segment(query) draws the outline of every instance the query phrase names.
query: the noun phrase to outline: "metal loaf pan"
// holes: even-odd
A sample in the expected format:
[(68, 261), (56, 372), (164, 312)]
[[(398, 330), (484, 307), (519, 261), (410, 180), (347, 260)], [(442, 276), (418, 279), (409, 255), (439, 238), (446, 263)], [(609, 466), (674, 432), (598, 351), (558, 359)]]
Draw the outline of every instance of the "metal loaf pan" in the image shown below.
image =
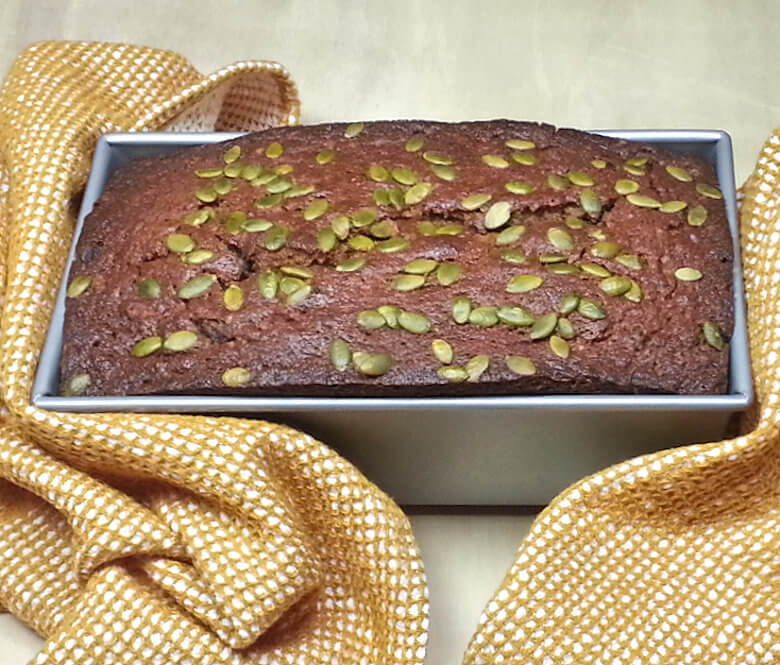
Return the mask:
[[(674, 446), (723, 438), (731, 417), (749, 407), (753, 398), (746, 331), (745, 306), (740, 260), (731, 139), (723, 131), (679, 130), (597, 131), (608, 136), (646, 142), (673, 152), (699, 156), (715, 166), (727, 211), (735, 253), (734, 270), (735, 329), (730, 347), (730, 384), (728, 394), (707, 396), (648, 395), (576, 395), (427, 398), (319, 398), (198, 396), (65, 397), (58, 394), (66, 279), (62, 283), (33, 388), (33, 403), (42, 409), (77, 412), (163, 412), (243, 415), (290, 424), (314, 435), (352, 460), (368, 477), (404, 504), (497, 505), (543, 505), (572, 482), (611, 464), (644, 453)], [(86, 215), (90, 212), (111, 173), (126, 162), (191, 146), (228, 140), (239, 134), (140, 133), (107, 135), (99, 141), (73, 240), (69, 265)]]

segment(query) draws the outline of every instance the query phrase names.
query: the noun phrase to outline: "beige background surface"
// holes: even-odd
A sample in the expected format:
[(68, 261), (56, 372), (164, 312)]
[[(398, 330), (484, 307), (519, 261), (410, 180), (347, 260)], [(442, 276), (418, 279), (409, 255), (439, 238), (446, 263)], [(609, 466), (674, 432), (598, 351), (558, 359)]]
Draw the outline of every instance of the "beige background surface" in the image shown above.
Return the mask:
[[(248, 57), (274, 59), (286, 65), (300, 85), (304, 121), (417, 117), (454, 120), (499, 117), (542, 120), (582, 128), (716, 128), (728, 130), (734, 139), (738, 182), (748, 175), (764, 139), (780, 119), (780, 1), (687, 0), (644, 2), (634, 0), (549, 1), (362, 0), (318, 3), (310, 0), (123, 2), (104, 0), (4, 0), (0, 5), (0, 71), (5, 72), (18, 51), (34, 40), (59, 39), (130, 41), (180, 51), (204, 72)], [(429, 665), (456, 665), (483, 607), (511, 562), (514, 551), (531, 522), (527, 515), (416, 515), (412, 518), (429, 574), (432, 602)], [(33, 657), (41, 640), (9, 616), (0, 616), (0, 665), (22, 663)]]

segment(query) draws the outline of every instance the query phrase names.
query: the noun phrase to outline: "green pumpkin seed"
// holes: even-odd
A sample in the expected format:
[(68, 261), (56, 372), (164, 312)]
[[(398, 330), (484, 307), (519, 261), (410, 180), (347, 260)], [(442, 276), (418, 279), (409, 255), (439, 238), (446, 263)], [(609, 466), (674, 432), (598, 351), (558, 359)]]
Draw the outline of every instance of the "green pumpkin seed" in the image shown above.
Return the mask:
[(585, 187), (589, 187), (594, 186), (595, 182), (592, 177), (588, 174), (584, 172), (578, 171), (568, 172), (567, 176), (570, 182), (575, 185)]
[(616, 192), (620, 195), (626, 195), (638, 192), (640, 185), (636, 182), (629, 179), (620, 179), (615, 182), (614, 188)]
[(356, 251), (368, 252), (374, 249), (375, 241), (371, 238), (363, 234), (359, 234), (349, 238), (347, 243), (350, 248)]
[(229, 286), (225, 291), (223, 295), (223, 304), (228, 311), (237, 311), (242, 308), (244, 301), (244, 296), (243, 291), (240, 286), (234, 284)]
[(142, 297), (152, 299), (159, 297), (161, 293), (161, 288), (159, 282), (152, 278), (144, 278), (136, 283), (136, 287), (137, 291)]
[(510, 293), (525, 293), (533, 290), (539, 287), (543, 282), (543, 278), (536, 275), (528, 274), (523, 274), (511, 278), (507, 284), (505, 290)]
[(236, 161), (240, 157), (241, 153), (241, 147), (237, 145), (234, 145), (225, 152), (223, 156), (223, 160), (226, 164), (230, 164)]
[(304, 220), (311, 221), (321, 217), (328, 210), (329, 204), (328, 199), (316, 199), (309, 204), (304, 210), (303, 215)]
[(271, 143), (266, 149), (265, 152), (266, 157), (273, 159), (281, 157), (284, 152), (284, 147), (278, 142)]
[(648, 162), (648, 157), (634, 157), (636, 158), (631, 158), (625, 161), (625, 164), (630, 166), (639, 167), (645, 166)]
[(272, 271), (267, 271), (258, 276), (258, 287), (261, 294), (265, 299), (272, 299), (276, 297), (279, 284), (278, 276)]
[(202, 178), (215, 178), (223, 175), (223, 167), (213, 167), (211, 168), (206, 168), (198, 169), (194, 172), (196, 176)]
[(481, 306), (471, 310), (468, 317), (468, 323), (482, 327), (491, 327), (497, 324), (499, 321), (496, 307), (490, 306)]
[(433, 164), (431, 167), (431, 171), (439, 178), (446, 181), (450, 182), (455, 180), (457, 176), (456, 170), (453, 166)]
[(434, 339), (431, 344), (433, 356), (440, 362), (444, 364), (449, 364), (453, 361), (454, 353), (452, 346), (446, 341), (442, 339)]
[(390, 173), (393, 179), (398, 183), (409, 186), (416, 184), (417, 180), (417, 175), (409, 169), (403, 168), (393, 168)]
[(706, 221), (708, 214), (707, 210), (700, 206), (689, 208), (687, 219), (688, 224), (695, 227), (702, 226)]
[(181, 222), (185, 224), (195, 226), (200, 226), (204, 224), (215, 216), (215, 211), (211, 208), (202, 208), (187, 215)]
[(555, 190), (564, 190), (568, 188), (569, 184), (568, 180), (558, 175), (554, 174), (547, 177), (547, 182), (548, 186)]
[(214, 187), (213, 187), (209, 187), (198, 189), (194, 194), (195, 198), (204, 203), (210, 203), (215, 201), (219, 197)]
[(602, 266), (598, 264), (590, 263), (584, 263), (580, 264), (581, 271), (587, 274), (602, 278), (606, 278), (611, 276), (611, 272)]
[(71, 298), (77, 297), (85, 293), (89, 289), (93, 282), (92, 276), (82, 275), (73, 279), (68, 286), (67, 291), (67, 296)]
[(251, 187), (259, 187), (264, 186), (278, 178), (279, 176), (272, 171), (268, 171), (261, 174), (250, 182)]
[(535, 191), (535, 187), (529, 183), (518, 181), (513, 181), (505, 184), (505, 189), (511, 193), (519, 195), (526, 195), (531, 193)]
[(92, 382), (90, 375), (85, 373), (75, 375), (68, 380), (63, 392), (64, 396), (79, 396), (83, 394), (91, 384)]
[(384, 240), (392, 237), (397, 234), (397, 230), (394, 224), (387, 220), (373, 223), (367, 231), (375, 238)]
[(588, 298), (581, 297), (577, 306), (577, 312), (584, 317), (593, 320), (599, 320), (605, 318), (606, 315), (604, 310), (600, 304)]
[(564, 251), (573, 250), (575, 245), (573, 237), (566, 231), (557, 227), (553, 227), (547, 230), (547, 240), (557, 249)]
[(526, 263), (527, 259), (526, 255), (519, 251), (511, 249), (506, 249), (501, 251), (499, 255), (501, 259), (509, 263), (520, 265)]
[(660, 212), (667, 213), (675, 213), (681, 211), (687, 207), (687, 203), (683, 201), (677, 200), (673, 200), (662, 203), (659, 209)]
[(399, 307), (391, 305), (382, 305), (377, 308), (377, 310), (384, 320), (387, 326), (393, 329), (399, 328), (398, 317), (402, 311)]
[(591, 161), (591, 165), (598, 169), (602, 169), (606, 168), (607, 164), (607, 162), (603, 160), (599, 159), (595, 159)]
[(340, 240), (344, 240), (348, 237), (351, 227), (350, 219), (346, 215), (341, 215), (331, 219), (331, 228), (336, 237)]
[(403, 191), (397, 188), (389, 190), (388, 195), (390, 204), (394, 206), (398, 211), (402, 208), (404, 204), (404, 195)]
[(236, 235), (242, 231), (243, 225), (247, 217), (245, 212), (236, 211), (228, 214), (225, 219), (224, 226), (226, 232), (232, 235)]
[(264, 239), (264, 247), (270, 251), (277, 251), (284, 247), (287, 244), (289, 236), (289, 228), (282, 226), (277, 226), (270, 230), (266, 235)]
[(453, 300), (452, 309), (452, 316), (456, 323), (461, 324), (468, 322), (472, 307), (471, 301), (468, 297), (460, 296)]
[(566, 275), (578, 274), (580, 270), (578, 266), (571, 264), (561, 262), (563, 263), (556, 263), (545, 265), (546, 271), (553, 274)]
[(565, 262), (568, 258), (566, 256), (557, 254), (543, 254), (538, 257), (539, 262), (543, 264), (552, 264)]
[(512, 149), (520, 151), (532, 149), (536, 147), (534, 142), (526, 140), (520, 139), (510, 139), (505, 142), (506, 146)]
[(439, 377), (449, 382), (457, 383), (465, 381), (468, 379), (468, 373), (464, 368), (450, 365), (442, 366), (436, 371)]
[(455, 263), (441, 263), (436, 270), (436, 277), (439, 284), (443, 286), (449, 286), (455, 283), (462, 277), (463, 272), (462, 267)]
[(224, 385), (231, 387), (239, 387), (247, 384), (251, 379), (251, 374), (246, 368), (240, 367), (234, 367), (227, 370), (222, 374), (221, 379)]
[(644, 169), (640, 167), (634, 166), (626, 164), (622, 168), (628, 173), (635, 176), (644, 176), (646, 173)]
[(464, 233), (465, 229), (462, 224), (446, 224), (436, 228), (435, 233), (437, 235), (444, 235), (455, 236), (460, 235)]
[(483, 374), (488, 369), (490, 362), (489, 356), (485, 355), (478, 355), (473, 357), (466, 363), (465, 370), (467, 374), (469, 382), (478, 382)]
[(602, 209), (602, 204), (599, 196), (593, 190), (585, 189), (579, 195), (580, 204), (584, 211), (590, 215), (595, 216), (601, 213)]
[(500, 322), (508, 325), (517, 326), (531, 326), (535, 321), (533, 315), (524, 308), (520, 306), (503, 306), (498, 308), (496, 313)]
[(691, 182), (693, 179), (690, 173), (686, 169), (679, 167), (670, 165), (665, 167), (666, 172), (677, 180), (683, 182)]
[(635, 206), (645, 208), (660, 208), (662, 204), (657, 200), (648, 196), (636, 193), (627, 194), (626, 198), (628, 202)]
[(356, 122), (348, 125), (343, 133), (346, 138), (352, 138), (356, 137), (363, 132), (365, 125), (363, 122)]
[(505, 357), (505, 361), (508, 368), (512, 372), (521, 376), (530, 376), (536, 374), (536, 367), (531, 359), (523, 356), (510, 355)]
[(520, 165), (529, 166), (535, 165), (539, 161), (536, 155), (532, 153), (526, 152), (516, 152), (512, 154), (513, 160)]
[(223, 196), (229, 194), (233, 189), (233, 184), (229, 179), (225, 178), (219, 178), (213, 183), (213, 188), (217, 195)]
[(569, 358), (570, 353), (570, 344), (564, 339), (557, 335), (552, 335), (549, 340), (549, 345), (554, 354), (563, 359)]
[(435, 165), (442, 165), (447, 166), (453, 163), (452, 159), (448, 156), (438, 152), (427, 151), (423, 153), (423, 158), (428, 162)]
[(266, 231), (273, 227), (273, 223), (267, 219), (255, 218), (243, 220), (240, 228), (244, 231), (252, 233)]
[(163, 341), (161, 337), (157, 336), (151, 336), (153, 337), (148, 337), (141, 340), (134, 345), (131, 351), (132, 356), (140, 358), (148, 356), (160, 350), (163, 345)]
[(275, 207), (281, 203), (283, 199), (283, 195), (276, 193), (278, 194), (270, 194), (260, 199), (255, 203), (256, 207), (263, 209), (267, 209)]
[(389, 190), (385, 189), (376, 189), (373, 193), (373, 199), (376, 204), (381, 206), (385, 206), (390, 205)]
[(549, 313), (540, 317), (536, 320), (531, 328), (530, 337), (532, 340), (543, 339), (549, 336), (555, 329), (557, 323), (558, 317), (557, 313)]
[(600, 289), (609, 295), (616, 297), (625, 294), (631, 287), (631, 280), (625, 277), (614, 275), (602, 280), (599, 285)]
[(700, 271), (694, 268), (687, 267), (683, 267), (677, 269), (674, 274), (676, 278), (680, 281), (688, 282), (697, 281), (701, 279), (703, 275)]
[(724, 349), (726, 345), (718, 327), (715, 323), (706, 320), (702, 325), (702, 331), (706, 342), (712, 347), (719, 351)]
[(484, 222), (485, 229), (493, 230), (504, 226), (509, 220), (511, 216), (512, 208), (510, 203), (505, 201), (501, 201), (492, 204), (485, 215)]
[(493, 154), (486, 154), (481, 157), (482, 161), (487, 165), (494, 168), (506, 168), (509, 166), (509, 162), (501, 156)]
[(568, 319), (563, 317), (559, 317), (556, 326), (556, 331), (561, 338), (568, 339), (572, 339), (576, 336), (576, 332), (573, 325)]
[(352, 354), (348, 344), (343, 340), (337, 337), (329, 346), (329, 358), (334, 368), (340, 371), (344, 371), (348, 368), (352, 358)]
[(565, 223), (567, 227), (573, 230), (579, 230), (585, 228), (585, 222), (578, 218), (572, 216), (566, 217)]
[(416, 259), (408, 263), (404, 266), (403, 271), (410, 274), (426, 275), (435, 270), (438, 265), (437, 261), (430, 259), (420, 258), (422, 259)]
[(606, 233), (600, 229), (595, 230), (589, 231), (588, 235), (598, 241), (606, 241), (607, 237)]
[(192, 331), (184, 330), (180, 330), (168, 335), (163, 343), (163, 348), (167, 350), (176, 352), (189, 350), (197, 344), (198, 340), (198, 335)]
[(404, 194), (404, 202), (408, 205), (414, 205), (421, 202), (431, 193), (433, 186), (429, 183), (420, 182), (414, 185)]
[(283, 164), (273, 168), (273, 172), (278, 175), (285, 175), (291, 173), (295, 168), (291, 165), (287, 164)]
[(563, 297), (559, 306), (559, 312), (564, 315), (568, 314), (572, 312), (577, 308), (580, 299), (578, 295), (570, 292)]
[(339, 272), (354, 272), (363, 268), (367, 263), (367, 259), (364, 257), (350, 257), (335, 266), (335, 270)]
[(437, 231), (437, 227), (429, 221), (422, 221), (417, 224), (416, 229), (419, 235), (427, 237), (436, 235)]
[(263, 168), (258, 165), (247, 165), (242, 168), (240, 173), (240, 177), (245, 180), (249, 182), (253, 181), (263, 173)]
[(391, 354), (387, 353), (366, 353), (359, 356), (356, 352), (353, 356), (357, 370), (363, 374), (370, 376), (379, 376), (388, 372), (393, 366), (393, 358)]
[(696, 191), (701, 195), (708, 198), (717, 199), (722, 199), (722, 194), (719, 189), (711, 185), (703, 183), (696, 183)]
[(208, 262), (215, 256), (215, 252), (205, 249), (197, 249), (182, 256), (182, 261), (189, 264), (196, 265), (200, 265)]
[(336, 156), (336, 151), (332, 149), (325, 149), (317, 154), (315, 157), (316, 162), (321, 165), (325, 165), (331, 162)]
[(206, 293), (216, 281), (216, 276), (211, 274), (205, 274), (193, 278), (184, 283), (178, 290), (177, 294), (179, 298), (186, 300), (198, 297)]
[(225, 177), (234, 178), (238, 178), (240, 175), (244, 167), (245, 166), (237, 162), (226, 166), (223, 171)]
[(408, 152), (417, 152), (422, 148), (424, 144), (424, 140), (422, 136), (417, 135), (410, 138), (405, 144), (405, 150)]
[(591, 255), (599, 258), (608, 259), (614, 258), (620, 251), (620, 246), (612, 241), (602, 241), (593, 245), (590, 250)]
[(373, 224), (377, 218), (377, 210), (374, 208), (364, 208), (356, 211), (352, 217), (352, 225), (356, 228), (361, 228)]
[(166, 247), (172, 252), (181, 253), (186, 253), (192, 251), (195, 247), (195, 242), (191, 236), (184, 234), (174, 233), (167, 236), (165, 240)]
[(523, 225), (514, 225), (504, 229), (496, 235), (496, 245), (500, 246), (512, 244), (518, 241), (525, 232), (527, 228)]
[(368, 330), (374, 330), (382, 328), (387, 324), (383, 316), (377, 310), (364, 310), (359, 313), (357, 317), (357, 322), (359, 326)]
[(431, 329), (431, 321), (425, 316), (421, 314), (407, 311), (402, 311), (398, 316), (398, 323), (400, 327), (409, 332), (416, 334), (425, 334)]
[(407, 239), (399, 236), (375, 243), (375, 248), (378, 252), (385, 253), (396, 253), (407, 249), (411, 246), (411, 242)]
[(289, 199), (307, 195), (313, 193), (315, 190), (314, 186), (310, 185), (294, 185), (294, 186), (285, 191), (284, 194), (285, 198)]
[(309, 269), (301, 266), (287, 265), (279, 268), (280, 272), (286, 275), (303, 279), (311, 279), (314, 277), (314, 273)]
[(296, 306), (303, 302), (312, 292), (312, 286), (309, 284), (304, 284), (303, 286), (287, 296), (286, 303), (289, 306)]
[(376, 182), (386, 182), (390, 177), (390, 173), (384, 166), (374, 164), (369, 167), (367, 173), (368, 178)]
[(406, 292), (418, 289), (424, 285), (425, 281), (425, 277), (420, 275), (405, 274), (395, 278), (392, 283), (392, 287), (397, 291)]
[(643, 295), (640, 285), (636, 281), (632, 279), (631, 282), (632, 285), (628, 292), (625, 293), (623, 297), (631, 302), (638, 303), (642, 301)]
[(486, 193), (479, 193), (467, 196), (461, 200), (461, 206), (465, 209), (471, 211), (479, 208), (490, 200), (492, 196)]
[(628, 268), (634, 270), (642, 270), (642, 265), (638, 255), (634, 254), (621, 254), (615, 257), (615, 261)]

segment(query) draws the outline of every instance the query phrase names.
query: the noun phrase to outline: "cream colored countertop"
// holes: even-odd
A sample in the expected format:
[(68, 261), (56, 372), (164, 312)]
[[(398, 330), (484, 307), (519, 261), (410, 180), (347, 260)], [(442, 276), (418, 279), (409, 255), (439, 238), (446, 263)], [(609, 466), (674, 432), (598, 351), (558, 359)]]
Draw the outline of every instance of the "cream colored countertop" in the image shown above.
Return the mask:
[[(247, 2), (92, 0), (5, 0), (0, 5), (0, 71), (5, 71), (18, 51), (33, 40), (56, 39), (130, 41), (179, 51), (205, 72), (240, 59), (263, 58), (278, 60), (289, 69), (300, 86), (304, 123), (332, 120), (421, 117), (446, 120), (500, 117), (537, 120), (584, 128), (715, 128), (729, 131), (735, 144), (737, 181), (741, 183), (751, 170), (762, 143), (780, 119), (780, 3), (774, 1), (682, 0), (646, 3), (611, 0), (568, 2), (401, 0)], [(456, 665), (484, 606), (512, 561), (513, 553), (532, 520), (527, 515), (416, 515), (413, 519), (430, 581), (432, 615), (429, 665)], [(0, 615), (0, 665), (22, 663), (33, 657), (41, 640), (11, 617)]]

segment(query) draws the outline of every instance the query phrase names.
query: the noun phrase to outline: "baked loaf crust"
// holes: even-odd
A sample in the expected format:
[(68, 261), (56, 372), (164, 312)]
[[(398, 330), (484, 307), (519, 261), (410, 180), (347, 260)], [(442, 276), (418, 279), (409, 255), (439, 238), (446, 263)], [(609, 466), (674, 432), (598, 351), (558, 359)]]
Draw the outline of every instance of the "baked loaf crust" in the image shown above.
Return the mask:
[(573, 393), (724, 393), (728, 384), (728, 339), (732, 330), (732, 242), (714, 172), (708, 164), (648, 146), (545, 125), (500, 120), (451, 124), (416, 121), (333, 124), (275, 129), (128, 165), (115, 172), (85, 224), (69, 278), (61, 372), (64, 395), (215, 394), (402, 396)]

